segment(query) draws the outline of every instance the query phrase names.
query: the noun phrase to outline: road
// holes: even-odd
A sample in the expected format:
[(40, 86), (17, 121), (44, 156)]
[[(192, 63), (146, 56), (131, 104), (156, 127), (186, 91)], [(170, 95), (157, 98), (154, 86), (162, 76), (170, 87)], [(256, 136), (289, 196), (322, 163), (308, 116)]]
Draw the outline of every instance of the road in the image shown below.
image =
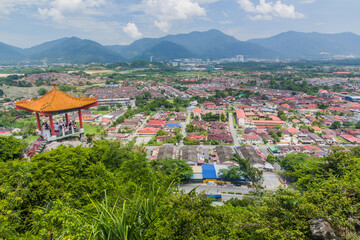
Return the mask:
[(148, 118), (147, 116), (147, 119), (142, 123), (140, 127), (136, 128), (135, 132), (129, 136), (129, 137), (126, 142), (127, 143), (133, 140), (135, 136), (136, 138), (138, 135), (139, 130), (145, 127), (145, 126), (147, 122), (151, 117), (150, 115)]
[(240, 145), (239, 142), (238, 138), (237, 133), (234, 127), (234, 122), (233, 113), (229, 113), (229, 127), (231, 132), (232, 138), (233, 136), (235, 146), (239, 146)]
[[(181, 135), (182, 133), (183, 137), (186, 137), (186, 130), (185, 130), (187, 125), (190, 123), (190, 119), (191, 115), (190, 113), (187, 113), (187, 117), (185, 123), (183, 123), (181, 129)], [(185, 144), (183, 144), (183, 140), (181, 140), (179, 144), (180, 148), (181, 147)]]

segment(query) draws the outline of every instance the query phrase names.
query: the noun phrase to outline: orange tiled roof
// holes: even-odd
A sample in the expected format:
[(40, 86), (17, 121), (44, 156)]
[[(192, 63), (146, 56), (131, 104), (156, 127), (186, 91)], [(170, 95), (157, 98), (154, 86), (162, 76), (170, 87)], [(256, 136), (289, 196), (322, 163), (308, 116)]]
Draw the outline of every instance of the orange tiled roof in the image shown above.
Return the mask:
[(16, 108), (23, 109), (38, 112), (54, 112), (82, 108), (97, 103), (97, 98), (84, 98), (80, 97), (80, 98), (75, 97), (63, 92), (56, 88), (56, 84), (54, 82), (54, 89), (50, 91), (43, 96), (37, 99), (32, 99), (28, 100), (24, 99), (16, 102)]

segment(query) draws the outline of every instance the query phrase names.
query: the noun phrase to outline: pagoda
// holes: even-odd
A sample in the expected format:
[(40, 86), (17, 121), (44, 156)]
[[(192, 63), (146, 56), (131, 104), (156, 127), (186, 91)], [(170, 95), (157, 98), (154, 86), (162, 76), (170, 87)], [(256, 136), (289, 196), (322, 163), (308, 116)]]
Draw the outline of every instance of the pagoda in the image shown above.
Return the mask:
[[(82, 114), (81, 110), (90, 108), (98, 105), (97, 99), (93, 98), (74, 97), (60, 90), (56, 87), (56, 83), (53, 83), (54, 88), (40, 98), (27, 100), (27, 99), (20, 100), (16, 102), (16, 109), (23, 110), (36, 113), (38, 132), (48, 141), (55, 141), (72, 135), (77, 134), (83, 135), (84, 132), (82, 118)], [(73, 126), (66, 131), (63, 127), (61, 131), (55, 131), (54, 124), (53, 116), (63, 114), (66, 116), (64, 117), (67, 126), (70, 125), (68, 114), (68, 112), (78, 111), (79, 121), (80, 128), (75, 132)], [(46, 130), (42, 128), (40, 120), (40, 115), (44, 116), (49, 118), (49, 123), (50, 129)]]

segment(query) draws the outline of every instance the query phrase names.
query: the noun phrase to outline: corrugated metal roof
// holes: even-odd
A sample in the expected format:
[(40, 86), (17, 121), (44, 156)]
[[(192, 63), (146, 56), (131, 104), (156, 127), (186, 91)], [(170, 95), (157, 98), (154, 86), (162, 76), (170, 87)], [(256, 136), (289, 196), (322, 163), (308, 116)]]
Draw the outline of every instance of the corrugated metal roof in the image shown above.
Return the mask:
[(216, 179), (217, 177), (216, 171), (214, 165), (210, 164), (204, 164), (203, 166), (202, 164), (203, 178), (206, 179)]

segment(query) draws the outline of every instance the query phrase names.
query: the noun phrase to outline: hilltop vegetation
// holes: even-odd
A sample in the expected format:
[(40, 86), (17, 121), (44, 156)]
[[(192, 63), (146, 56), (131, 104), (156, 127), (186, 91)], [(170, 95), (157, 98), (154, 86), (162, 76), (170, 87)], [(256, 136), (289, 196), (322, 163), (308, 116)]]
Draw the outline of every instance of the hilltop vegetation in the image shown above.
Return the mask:
[(7, 153), (0, 151), (2, 156), (0, 164), (0, 239), (257, 239), (312, 239), (308, 220), (321, 217), (330, 223), (338, 237), (342, 239), (355, 239), (359, 233), (360, 175), (360, 148), (355, 148), (347, 152), (337, 148), (328, 158), (296, 160), (289, 174), (297, 180), (294, 185), (297, 190), (283, 188), (273, 192), (263, 192), (251, 194), (240, 200), (231, 200), (221, 207), (211, 206), (211, 200), (193, 192), (186, 194), (178, 191), (174, 183), (185, 176), (181, 174), (169, 174), (169, 169), (174, 173), (183, 166), (171, 160), (157, 164), (148, 162), (144, 151), (114, 142), (98, 141), (91, 147), (60, 148), (34, 156), (31, 162), (18, 159), (19, 155), (9, 156), (8, 152), (17, 152), (21, 142), (10, 138), (0, 138), (7, 148)]

